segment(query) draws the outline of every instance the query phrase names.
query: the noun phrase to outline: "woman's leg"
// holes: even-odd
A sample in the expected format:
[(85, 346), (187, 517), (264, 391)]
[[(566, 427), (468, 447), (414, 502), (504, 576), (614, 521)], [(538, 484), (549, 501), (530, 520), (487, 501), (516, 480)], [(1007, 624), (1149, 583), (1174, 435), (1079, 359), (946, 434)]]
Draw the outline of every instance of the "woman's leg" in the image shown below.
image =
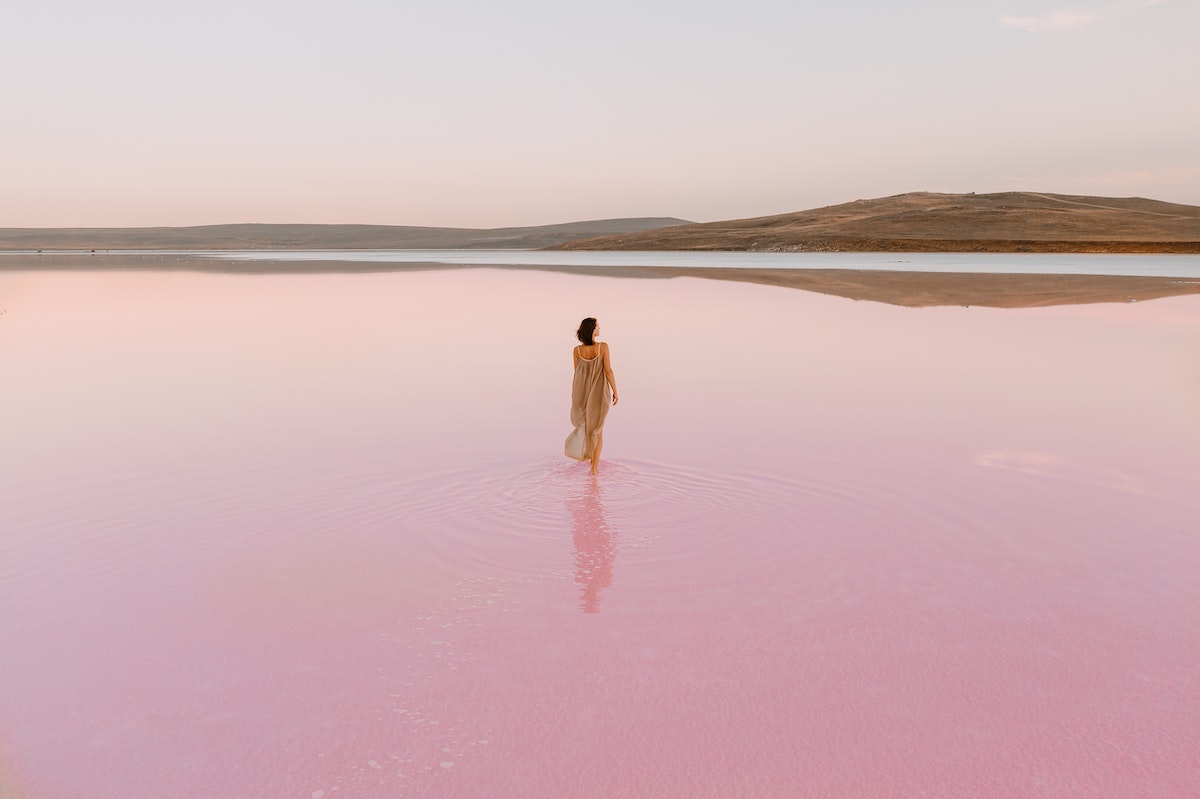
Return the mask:
[(597, 434), (591, 457), (591, 472), (594, 474), (598, 473), (598, 467), (599, 459), (602, 447), (602, 433)]

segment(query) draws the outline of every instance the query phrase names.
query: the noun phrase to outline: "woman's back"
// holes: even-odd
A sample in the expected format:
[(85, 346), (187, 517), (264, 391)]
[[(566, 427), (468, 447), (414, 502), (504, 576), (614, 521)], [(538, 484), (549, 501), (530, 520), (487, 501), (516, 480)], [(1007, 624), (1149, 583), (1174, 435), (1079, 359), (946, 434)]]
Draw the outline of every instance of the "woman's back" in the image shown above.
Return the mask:
[(609, 407), (618, 401), (608, 345), (594, 340), (598, 329), (597, 321), (589, 316), (581, 324), (576, 337), (582, 342), (573, 349), (573, 372), (571, 419), (574, 429), (567, 439), (563, 450), (569, 457), (592, 462), (592, 472), (596, 473), (603, 440), (602, 432)]
[(604, 345), (600, 342), (590, 345), (579, 345), (575, 347), (575, 355), (577, 360), (593, 360), (602, 355), (601, 347)]

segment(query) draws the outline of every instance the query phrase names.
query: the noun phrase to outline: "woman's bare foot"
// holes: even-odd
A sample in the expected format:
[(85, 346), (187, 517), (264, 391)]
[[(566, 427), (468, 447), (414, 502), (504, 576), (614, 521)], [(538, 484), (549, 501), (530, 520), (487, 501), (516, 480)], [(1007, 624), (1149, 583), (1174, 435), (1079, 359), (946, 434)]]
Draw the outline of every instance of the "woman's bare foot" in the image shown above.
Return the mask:
[(592, 452), (591, 461), (591, 473), (594, 475), (598, 474), (598, 466), (603, 444), (603, 439), (602, 434), (597, 434), (596, 441)]

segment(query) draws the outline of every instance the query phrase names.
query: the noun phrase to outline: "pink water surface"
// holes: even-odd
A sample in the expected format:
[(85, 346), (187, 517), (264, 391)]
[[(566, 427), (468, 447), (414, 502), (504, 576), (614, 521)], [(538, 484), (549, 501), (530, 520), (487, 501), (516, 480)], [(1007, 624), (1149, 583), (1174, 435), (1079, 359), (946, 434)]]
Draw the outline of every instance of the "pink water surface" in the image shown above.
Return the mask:
[[(1039, 310), (903, 309), (767, 287), (688, 279), (650, 281), (478, 269), (388, 274), (261, 277), (129, 272), (0, 274), (0, 475), (0, 797), (65, 797), (1192, 797), (1200, 791), (1200, 309), (1198, 298)], [(583, 315), (598, 316), (613, 352), (623, 401), (610, 415), (602, 475), (564, 458), (572, 330)]]

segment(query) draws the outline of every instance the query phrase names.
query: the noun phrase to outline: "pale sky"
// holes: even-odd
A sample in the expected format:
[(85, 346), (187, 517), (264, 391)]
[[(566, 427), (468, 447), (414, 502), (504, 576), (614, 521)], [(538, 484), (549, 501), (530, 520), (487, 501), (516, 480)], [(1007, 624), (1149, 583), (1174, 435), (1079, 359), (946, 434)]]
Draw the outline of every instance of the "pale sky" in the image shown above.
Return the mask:
[(635, 216), (673, 216), (704, 221), (774, 214), (909, 191), (984, 192), (1016, 190), (1145, 197), (1200, 205), (1200, 0), (909, 0), (682, 2), (667, 0), (428, 2), (213, 0), (8, 0), (0, 10), (0, 227), (189, 225), (240, 222), (351, 223), (491, 227)]

